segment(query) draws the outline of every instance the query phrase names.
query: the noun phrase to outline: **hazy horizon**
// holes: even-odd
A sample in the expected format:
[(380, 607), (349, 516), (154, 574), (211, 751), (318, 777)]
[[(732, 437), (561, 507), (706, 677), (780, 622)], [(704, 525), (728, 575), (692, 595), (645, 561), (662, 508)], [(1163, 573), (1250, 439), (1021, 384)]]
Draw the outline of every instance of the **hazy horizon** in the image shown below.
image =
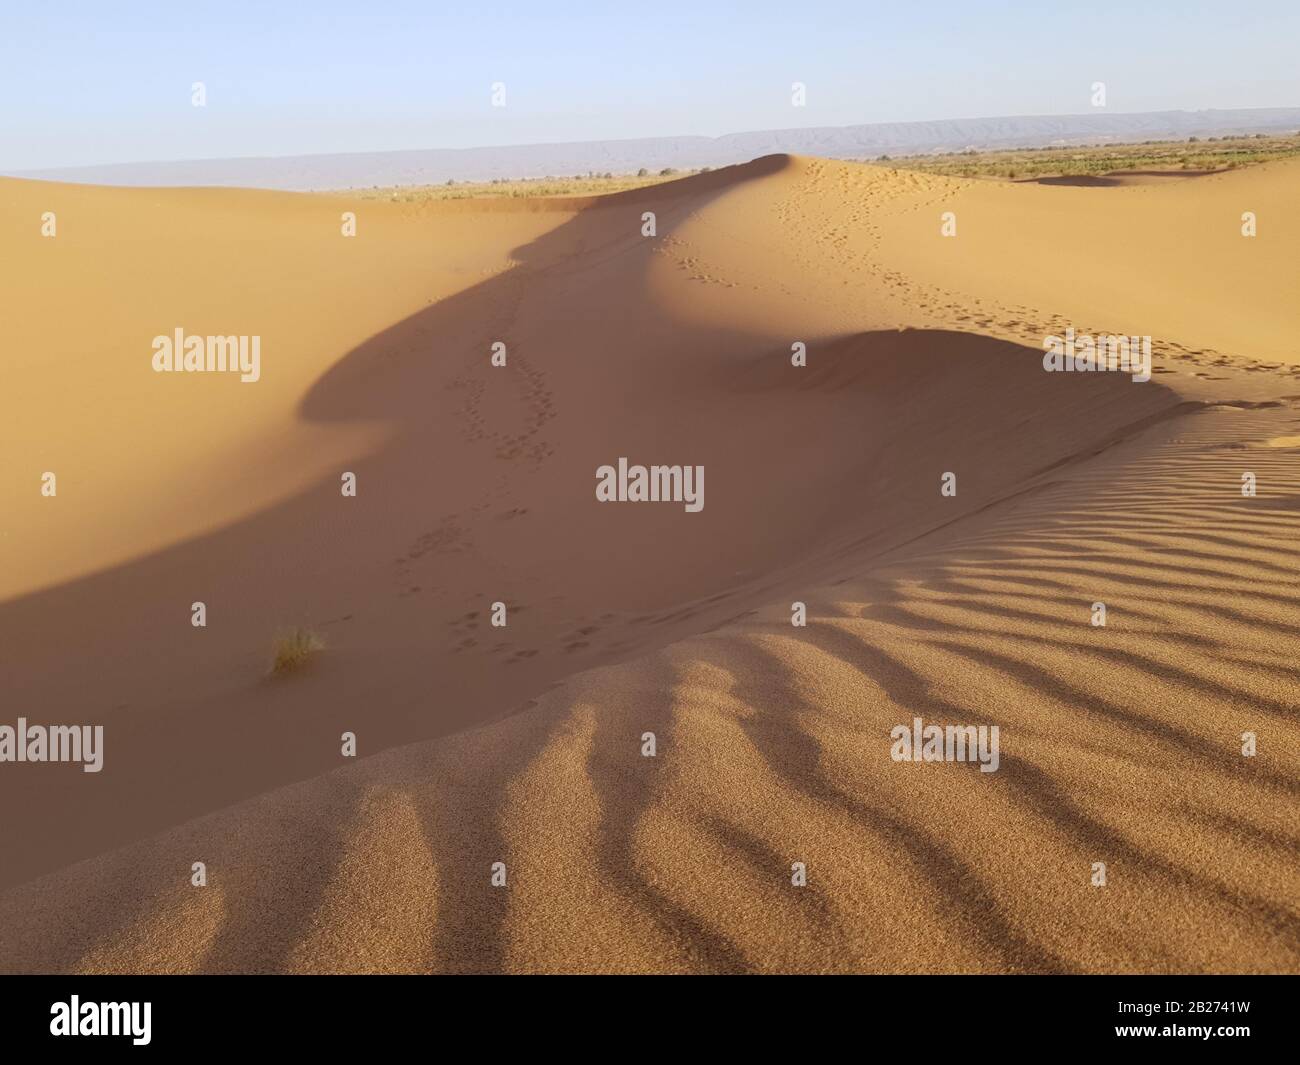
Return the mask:
[[(771, 3), (755, 4), (741, 24), (725, 13), (668, 1), (650, 18), (579, 3), (565, 8), (563, 18), (510, 3), (488, 13), (426, 12), (406, 0), (361, 12), (331, 1), (306, 16), (238, 3), (182, 14), (152, 0), (123, 13), (75, 3), (58, 12), (10, 12), (0, 49), (0, 91), (13, 100), (40, 100), (40, 107), (11, 110), (0, 152), (0, 171), (15, 172), (135, 163), (481, 148), (671, 137), (721, 137), (741, 132), (1022, 116), (1064, 117), (1092, 112), (1094, 83), (1106, 84), (1105, 110), (1115, 114), (1292, 106), (1297, 98), (1291, 43), (1300, 29), (1300, 13), (1284, 4), (1158, 4), (1139, 10), (1106, 3), (1082, 12), (1044, 10), (1028, 21), (1012, 7), (970, 9), (947, 2), (903, 11), (824, 1), (791, 10)], [(1107, 9), (1122, 11), (1127, 30), (1122, 41), (1105, 32)], [(806, 86), (801, 107), (791, 102), (794, 83)], [(204, 106), (193, 106), (194, 84), (203, 85)]]
[(1300, 128), (1300, 108), (1150, 112), (1129, 114), (1102, 111), (1072, 116), (999, 116), (987, 118), (748, 131), (715, 138), (688, 136), (526, 144), (457, 149), (429, 149), (185, 160), (157, 160), (96, 166), (7, 172), (19, 178), (124, 186), (210, 186), (312, 191), (544, 178), (580, 174), (690, 171), (732, 165), (771, 155), (804, 155), (843, 159), (905, 158), (966, 151), (1179, 141), (1197, 135), (1212, 140), (1219, 136), (1288, 135)]
[[(139, 158), (107, 163), (101, 162), (7, 170), (3, 172), (20, 176), (25, 172), (108, 168), (156, 164), (290, 160), (316, 157), (412, 154), (430, 152), (465, 152), (554, 147), (603, 143), (637, 143), (659, 140), (724, 140), (731, 137), (792, 132), (808, 132), (824, 129), (844, 129), (965, 122), (969, 123), (1098, 117), (1081, 110), (1067, 113), (1026, 113), (1011, 115), (938, 115), (923, 119), (817, 126), (795, 126), (730, 130), (716, 134), (671, 133), (589, 139), (513, 141), (478, 145), (416, 145), (394, 149), (293, 152), (241, 155)], [(1280, 103), (1250, 108), (1167, 109), (1160, 111), (1123, 111), (1112, 109), (1103, 113), (1116, 118), (1131, 118), (1162, 114), (1206, 115), (1217, 113), (1238, 113), (1250, 111), (1300, 111), (1300, 104)]]

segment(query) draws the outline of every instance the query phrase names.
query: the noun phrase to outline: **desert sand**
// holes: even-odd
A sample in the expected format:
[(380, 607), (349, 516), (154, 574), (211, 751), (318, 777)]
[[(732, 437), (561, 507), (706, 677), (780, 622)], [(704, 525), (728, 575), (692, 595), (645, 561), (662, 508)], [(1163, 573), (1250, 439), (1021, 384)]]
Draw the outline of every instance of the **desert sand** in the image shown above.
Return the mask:
[[(1300, 395), (1298, 163), (1090, 188), (956, 179), (801, 157), (772, 157), (595, 200), (404, 202), (219, 189), (116, 189), (0, 179), (5, 387), (0, 394), (0, 719), (104, 724), (103, 772), (41, 763), (0, 765), (0, 969), (12, 972), (1300, 972)], [(891, 761), (890, 729), (915, 719), (1000, 726), (1000, 770)], [(261, 336), (261, 379), (152, 372), (150, 339), (174, 330)], [(705, 508), (597, 503), (595, 468), (619, 460), (706, 466)], [(1044, 373), (1043, 338), (1065, 331), (1151, 335), (1154, 375)], [(274, 632), (299, 623), (317, 630), (327, 647), (297, 674), (268, 676)], [(340, 755), (342, 732), (356, 733), (359, 759)], [(495, 601), (508, 604), (506, 628), (488, 622)]]

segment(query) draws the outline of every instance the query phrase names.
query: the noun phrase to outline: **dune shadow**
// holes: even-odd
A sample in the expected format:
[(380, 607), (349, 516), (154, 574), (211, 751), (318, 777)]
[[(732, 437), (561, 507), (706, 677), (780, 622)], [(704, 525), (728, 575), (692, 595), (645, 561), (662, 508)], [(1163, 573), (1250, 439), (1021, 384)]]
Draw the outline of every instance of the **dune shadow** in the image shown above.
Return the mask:
[(313, 805), (304, 817), (281, 817), (275, 824), (272, 839), (258, 839), (259, 851), (229, 868), (218, 865), (209, 870), (213, 883), (219, 885), (227, 899), (224, 917), (198, 966), (200, 972), (218, 974), (276, 974), (290, 970), (294, 950), (302, 943), (336, 873), (351, 832), (355, 830), (361, 795), (359, 783), (349, 774), (338, 772), (322, 777), (312, 792)]
[(510, 784), (533, 762), (564, 718), (529, 712), (534, 700), (521, 709), (519, 727), (512, 732), (510, 742), (493, 748), (487, 758), (477, 759), (464, 776), (444, 760), (428, 767), (411, 794), (422, 823), (425, 840), (438, 870), (438, 916), (428, 948), (431, 970), (447, 973), (496, 974), (507, 972), (506, 929), (511, 890), (491, 883), (494, 863), (505, 862), (507, 881), (518, 869), (501, 827)]
[(1137, 177), (1164, 178), (1196, 178), (1224, 172), (1218, 169), (1199, 169), (1195, 170), (1126, 170), (1112, 171), (1105, 174), (1059, 175), (1019, 179), (1014, 183), (1054, 186), (1096, 188), (1109, 187), (1120, 187), (1130, 184), (1123, 179)]
[[(630, 729), (623, 714), (598, 714), (595, 735), (585, 774), (599, 803), (601, 816), (597, 849), (602, 871), (611, 887), (632, 900), (675, 943), (682, 954), (694, 960), (703, 971), (720, 974), (742, 974), (752, 967), (737, 944), (701, 916), (673, 898), (646, 873), (636, 851), (636, 830), (643, 815), (656, 801), (656, 777), (665, 770), (659, 757), (634, 759), (638, 769), (628, 772), (626, 752), (640, 742), (640, 732)], [(638, 728), (655, 733), (658, 744), (671, 751), (676, 720), (671, 688), (657, 690), (636, 704)]]
[[(756, 712), (740, 720), (740, 727), (763, 758), (770, 772), (812, 801), (847, 814), (853, 822), (891, 848), (901, 860), (910, 864), (933, 895), (929, 909), (953, 936), (976, 940), (988, 955), (999, 958), (1004, 970), (1045, 973), (1073, 972), (1072, 965), (1023, 933), (970, 864), (929, 827), (903, 810), (894, 810), (847, 792), (832, 782), (823, 770), (821, 746), (816, 737), (798, 722), (802, 714), (817, 714), (818, 708), (801, 697), (786, 667), (779, 658), (746, 641), (735, 640), (727, 646), (727, 665), (733, 677), (732, 694)], [(885, 667), (864, 659), (863, 644), (848, 649), (832, 629), (817, 627), (814, 643), (876, 679), (888, 678), (901, 705), (923, 710), (916, 698), (926, 691), (926, 685), (895, 661)], [(782, 686), (779, 703), (755, 678), (778, 678)], [(931, 718), (944, 709), (927, 696), (924, 713)], [(907, 683), (906, 698), (896, 685)], [(873, 647), (867, 654), (883, 655)]]

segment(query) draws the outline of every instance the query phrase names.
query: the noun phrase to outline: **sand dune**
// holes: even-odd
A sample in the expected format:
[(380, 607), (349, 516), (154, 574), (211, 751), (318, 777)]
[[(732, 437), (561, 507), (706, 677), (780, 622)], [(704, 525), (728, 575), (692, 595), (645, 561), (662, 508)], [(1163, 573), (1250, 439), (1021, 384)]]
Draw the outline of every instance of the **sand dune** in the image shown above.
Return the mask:
[[(966, 181), (782, 155), (596, 201), (396, 203), (225, 190), (126, 190), (0, 181), (0, 227), (19, 249), (0, 263), (11, 387), (2, 394), (0, 656), (10, 717), (105, 724), (105, 769), (6, 764), (0, 802), (33, 812), (0, 825), (0, 968), (10, 971), (1300, 971), (1297, 772), (1300, 369), (1295, 354), (1295, 163), (1177, 181), (1096, 189)], [(889, 729), (913, 720), (999, 724), (1004, 755), (1000, 771), (890, 761)], [(262, 336), (261, 381), (151, 372), (150, 338), (173, 329)], [(705, 508), (598, 504), (593, 471), (619, 459), (706, 467)], [(1042, 339), (1066, 329), (1152, 335), (1154, 377), (1042, 372)], [(266, 677), (274, 629), (302, 621), (324, 633), (328, 649), (299, 676)], [(340, 758), (341, 731), (356, 732), (362, 760)], [(58, 213), (59, 237), (39, 237), (45, 210)], [(208, 864), (209, 887), (190, 887), (192, 862)], [(506, 629), (486, 621), (496, 600), (510, 607)], [(1241, 212), (1257, 213), (1259, 236), (1240, 236)], [(339, 495), (341, 472), (357, 473), (357, 498)], [(790, 886), (791, 862), (807, 863), (808, 887)], [(58, 472), (58, 497), (39, 495), (45, 470)], [(343, 211), (357, 212), (358, 236), (339, 236)], [(807, 603), (808, 626), (791, 627), (791, 601)], [(189, 625), (195, 600), (208, 604), (208, 628)], [(956, 212), (957, 238), (940, 236), (941, 212)], [(508, 345), (507, 368), (488, 365), (494, 341)], [(943, 472), (957, 472), (957, 497), (939, 495)], [(1089, 885), (1092, 863), (1107, 863), (1107, 887)], [(1088, 623), (1095, 601), (1108, 604), (1106, 628)], [(508, 886), (489, 885), (495, 861), (507, 863)], [(807, 344), (808, 367), (790, 366), (794, 342)]]

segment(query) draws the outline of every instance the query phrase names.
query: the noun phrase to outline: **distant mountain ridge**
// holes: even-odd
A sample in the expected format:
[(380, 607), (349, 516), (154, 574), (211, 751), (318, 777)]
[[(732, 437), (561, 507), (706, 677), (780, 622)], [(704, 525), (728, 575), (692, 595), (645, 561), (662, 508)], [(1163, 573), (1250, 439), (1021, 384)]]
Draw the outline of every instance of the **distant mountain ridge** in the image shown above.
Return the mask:
[(1300, 130), (1300, 107), (1117, 114), (1104, 111), (1079, 115), (1003, 117), (890, 123), (745, 132), (715, 138), (692, 136), (471, 148), (148, 162), (13, 172), (9, 176), (98, 184), (142, 186), (232, 186), (304, 191), (570, 175), (598, 172), (631, 173), (643, 167), (651, 171), (728, 165), (779, 152), (838, 158), (857, 158), (963, 150), (1131, 141), (1253, 133), (1282, 133)]

